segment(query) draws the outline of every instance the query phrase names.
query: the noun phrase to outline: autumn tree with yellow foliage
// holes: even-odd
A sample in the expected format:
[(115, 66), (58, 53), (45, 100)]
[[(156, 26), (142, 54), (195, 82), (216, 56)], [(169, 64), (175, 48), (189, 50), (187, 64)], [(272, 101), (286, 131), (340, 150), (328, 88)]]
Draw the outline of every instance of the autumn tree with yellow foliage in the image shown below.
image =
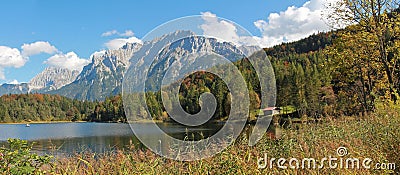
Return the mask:
[(338, 97), (347, 98), (348, 107), (353, 108), (360, 108), (359, 111), (370, 111), (374, 109), (374, 102), (378, 99), (386, 101), (399, 102), (400, 82), (400, 29), (399, 0), (340, 0), (336, 2), (328, 5), (332, 12), (328, 15), (328, 22), (333, 27), (343, 27), (344, 24), (348, 26), (339, 30), (334, 44), (326, 50), (327, 57), (332, 66), (332, 78), (336, 83), (336, 89), (338, 89)]

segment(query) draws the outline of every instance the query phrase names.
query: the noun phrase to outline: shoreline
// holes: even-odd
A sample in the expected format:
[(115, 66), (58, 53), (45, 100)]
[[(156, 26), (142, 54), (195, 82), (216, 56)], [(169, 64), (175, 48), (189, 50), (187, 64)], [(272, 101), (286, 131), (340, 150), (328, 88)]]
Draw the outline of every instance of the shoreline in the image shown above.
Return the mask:
[(58, 123), (85, 123), (89, 121), (31, 121), (29, 122), (1, 122), (0, 125), (3, 124), (15, 125), (24, 124), (50, 124), (55, 123), (53, 124)]
[[(0, 126), (2, 124), (16, 125), (23, 124), (48, 124), (67, 123), (123, 123), (128, 124), (133, 123), (128, 121), (127, 122), (123, 122), (107, 121), (28, 121), (25, 122), (0, 122)], [(145, 120), (137, 120), (133, 122), (135, 123), (160, 123), (158, 124), (163, 123), (167, 124), (172, 123), (176, 123), (176, 122), (168, 120), (169, 121), (159, 120), (149, 120), (143, 119)], [(209, 122), (212, 123), (224, 123), (228, 121), (220, 120), (213, 120)], [(246, 123), (251, 123), (254, 121), (246, 121)], [(238, 122), (236, 121), (230, 121), (233, 122)]]

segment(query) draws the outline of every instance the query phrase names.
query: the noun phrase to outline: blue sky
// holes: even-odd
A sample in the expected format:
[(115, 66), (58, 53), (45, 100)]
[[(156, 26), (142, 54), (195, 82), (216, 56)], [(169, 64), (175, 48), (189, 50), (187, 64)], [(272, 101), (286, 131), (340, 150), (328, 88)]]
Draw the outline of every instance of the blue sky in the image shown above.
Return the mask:
[(141, 38), (152, 29), (165, 22), (181, 17), (207, 13), (231, 20), (244, 27), (260, 39), (261, 46), (266, 47), (285, 41), (297, 40), (313, 33), (327, 29), (320, 19), (322, 8), (322, 0), (251, 0), (247, 1), (233, 0), (207, 0), (197, 1), (193, 0), (143, 1), (122, 0), (110, 1), (44, 0), (18, 0), (10, 1), (1, 1), (2, 28), (0, 26), (0, 84), (13, 82), (27, 82), (38, 73), (48, 66), (57, 66), (72, 69), (80, 69), (89, 62), (88, 58), (94, 52), (113, 47), (109, 44), (116, 39), (120, 41), (134, 41)]

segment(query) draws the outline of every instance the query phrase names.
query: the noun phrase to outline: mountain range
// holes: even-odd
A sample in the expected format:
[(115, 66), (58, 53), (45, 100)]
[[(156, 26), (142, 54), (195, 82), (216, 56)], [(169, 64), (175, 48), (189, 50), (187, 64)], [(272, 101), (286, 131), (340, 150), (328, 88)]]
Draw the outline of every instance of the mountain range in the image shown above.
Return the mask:
[(11, 94), (32, 93), (37, 92), (42, 93), (58, 89), (74, 81), (79, 74), (79, 71), (74, 70), (72, 71), (68, 69), (62, 68), (52, 67), (48, 67), (38, 74), (27, 83), (13, 84), (2, 84), (0, 87), (0, 95), (7, 94)]
[[(201, 52), (210, 51), (226, 56), (234, 54), (233, 58), (238, 59), (243, 53), (230, 43), (217, 41), (216, 39), (193, 36), (196, 35), (189, 31), (176, 31), (176, 32), (165, 35), (143, 43), (127, 43), (121, 48), (114, 50), (108, 50), (101, 54), (93, 54), (91, 58), (91, 62), (83, 68), (81, 72), (61, 68), (49, 67), (37, 75), (27, 83), (15, 84), (4, 84), (0, 86), (0, 95), (7, 94), (34, 93), (40, 93), (57, 94), (71, 98), (82, 100), (103, 100), (109, 96), (121, 93), (122, 89), (122, 82), (125, 73), (129, 67), (139, 74), (146, 72), (143, 70), (149, 70), (148, 78), (163, 71), (166, 71), (172, 62), (171, 57), (176, 61), (188, 61), (186, 60), (179, 60), (179, 57)], [(140, 82), (139, 77), (131, 79), (133, 84)], [(178, 40), (179, 42), (171, 43)]]

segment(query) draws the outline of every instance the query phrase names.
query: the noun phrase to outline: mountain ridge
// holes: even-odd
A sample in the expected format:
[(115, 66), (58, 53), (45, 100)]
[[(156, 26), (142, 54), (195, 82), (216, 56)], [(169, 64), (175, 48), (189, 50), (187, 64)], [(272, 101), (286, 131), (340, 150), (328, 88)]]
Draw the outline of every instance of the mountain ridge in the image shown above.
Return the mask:
[(74, 81), (78, 75), (80, 71), (65, 69), (66, 68), (48, 67), (31, 79), (28, 84), (29, 84), (30, 89), (35, 90), (39, 90), (43, 91), (54, 90), (58, 89)]
[(129, 60), (132, 55), (139, 50), (142, 45), (138, 43), (128, 43), (119, 49), (115, 50), (107, 50), (104, 54), (92, 56), (92, 62), (85, 66), (81, 72), (77, 77), (75, 81), (59, 89), (52, 91), (47, 92), (53, 94), (57, 94), (65, 96), (71, 98), (82, 100), (88, 100), (92, 101), (97, 100), (104, 100), (107, 96), (114, 95), (118, 94), (121, 90), (121, 86), (123, 75), (126, 70), (129, 66)]
[[(122, 89), (122, 81), (125, 75), (124, 73), (129, 69), (138, 72), (138, 76), (142, 76), (143, 70), (151, 70), (155, 68), (157, 62), (160, 66), (163, 60), (156, 60), (160, 58), (167, 58), (167, 54), (173, 54), (177, 57), (197, 52), (215, 49), (225, 50), (226, 49), (233, 53), (242, 54), (238, 51), (249, 52), (255, 49), (250, 47), (236, 46), (237, 50), (230, 48), (229, 43), (221, 42), (211, 38), (200, 41), (192, 31), (177, 31), (142, 43), (144, 44), (134, 43), (128, 43), (118, 49), (105, 51), (100, 54), (92, 54), (90, 63), (84, 67), (77, 76), (75, 71), (72, 75), (64, 75), (60, 77), (66, 77), (64, 82), (54, 82), (55, 78), (49, 78), (50, 75), (39, 76), (44, 72), (48, 71), (47, 68), (32, 79), (29, 83), (13, 84), (4, 84), (0, 86), (0, 94), (21, 93), (31, 93), (35, 92), (42, 93), (57, 94), (76, 99), (83, 100), (102, 100), (111, 95), (115, 95), (121, 93)], [(290, 48), (294, 47), (298, 48), (305, 42), (309, 40), (318, 41), (310, 50), (322, 49), (331, 42), (325, 42), (331, 39), (329, 33), (320, 33), (298, 41), (289, 43), (284, 43), (280, 45), (264, 49), (269, 56), (278, 57), (292, 52)], [(131, 84), (137, 84), (140, 82), (138, 77), (133, 77)], [(161, 67), (164, 72), (171, 64), (166, 64)], [(163, 61), (171, 62), (171, 60), (165, 60)], [(54, 76), (61, 76), (55, 73)], [(173, 42), (179, 40), (181, 42)], [(299, 52), (295, 49), (294, 52)]]

